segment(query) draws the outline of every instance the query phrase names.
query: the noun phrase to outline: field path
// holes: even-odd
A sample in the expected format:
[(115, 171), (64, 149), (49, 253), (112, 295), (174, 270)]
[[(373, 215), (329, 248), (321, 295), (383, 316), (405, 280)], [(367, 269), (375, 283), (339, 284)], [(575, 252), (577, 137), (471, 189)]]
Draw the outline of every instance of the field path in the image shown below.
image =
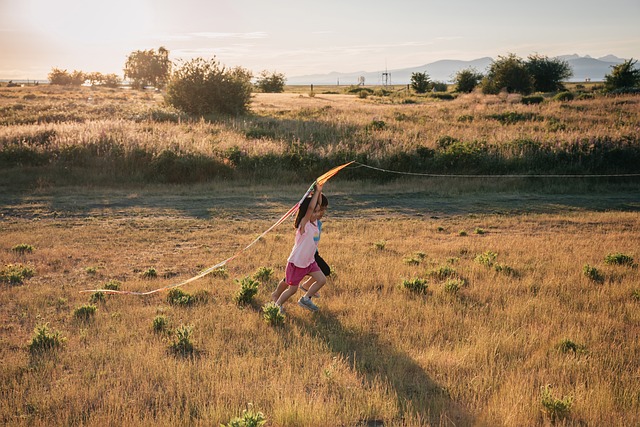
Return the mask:
[[(190, 186), (155, 186), (127, 189), (71, 187), (42, 189), (18, 193), (7, 188), (0, 188), (0, 220), (18, 219), (77, 218), (181, 217), (203, 219), (223, 218), (241, 220), (277, 218), (297, 201), (304, 189), (292, 186), (270, 187), (242, 186), (224, 186), (218, 184)], [(360, 190), (351, 183), (341, 187), (329, 189), (330, 209), (328, 214), (346, 218), (403, 217), (434, 217), (476, 214), (501, 214), (591, 211), (640, 211), (640, 189), (631, 188), (610, 192), (568, 194), (508, 192), (468, 192), (456, 195), (444, 195), (418, 189), (399, 191), (397, 185), (366, 185), (366, 189)]]

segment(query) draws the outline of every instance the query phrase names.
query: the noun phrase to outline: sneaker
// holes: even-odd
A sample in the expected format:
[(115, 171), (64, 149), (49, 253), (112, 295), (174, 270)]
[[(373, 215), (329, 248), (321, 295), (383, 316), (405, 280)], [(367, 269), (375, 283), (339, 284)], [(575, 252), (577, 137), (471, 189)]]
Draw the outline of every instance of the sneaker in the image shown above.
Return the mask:
[(298, 305), (309, 310), (314, 312), (319, 310), (319, 307), (312, 302), (310, 298), (303, 296), (298, 301)]

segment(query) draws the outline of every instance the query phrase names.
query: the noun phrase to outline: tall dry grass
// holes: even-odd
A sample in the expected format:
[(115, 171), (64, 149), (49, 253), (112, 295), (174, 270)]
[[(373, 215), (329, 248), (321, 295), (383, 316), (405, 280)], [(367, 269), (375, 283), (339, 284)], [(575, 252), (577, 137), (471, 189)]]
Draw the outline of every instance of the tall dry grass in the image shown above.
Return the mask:
[[(282, 226), (228, 266), (227, 277), (210, 276), (183, 288), (187, 293), (208, 292), (208, 302), (185, 307), (168, 304), (164, 294), (149, 297), (113, 296), (97, 304), (97, 314), (88, 323), (74, 318), (75, 308), (88, 304), (91, 295), (78, 293), (118, 279), (124, 289), (147, 290), (181, 280), (235, 252), (270, 224), (262, 217), (254, 218), (239, 207), (218, 210), (212, 217), (197, 218), (182, 210), (145, 210), (107, 205), (102, 214), (46, 216), (46, 205), (33, 220), (13, 214), (2, 219), (0, 265), (29, 264), (37, 274), (20, 285), (0, 285), (1, 342), (0, 418), (9, 425), (218, 425), (240, 415), (250, 402), (273, 426), (342, 425), (550, 425), (542, 403), (542, 388), (549, 385), (554, 399), (572, 398), (571, 408), (559, 422), (565, 425), (634, 425), (640, 423), (638, 376), (640, 372), (638, 267), (608, 265), (603, 262), (608, 253), (621, 252), (639, 259), (640, 218), (636, 212), (574, 212), (431, 216), (405, 216), (388, 207), (384, 217), (359, 214), (354, 200), (350, 216), (328, 213), (320, 249), (336, 273), (317, 299), (322, 311), (314, 315), (289, 302), (284, 327), (272, 327), (263, 320), (260, 308), (279, 279), (292, 242), (290, 223)], [(261, 266), (275, 269), (272, 279), (261, 285), (255, 303), (241, 308), (232, 300), (240, 278), (254, 275)], [(166, 316), (170, 332), (181, 326), (193, 326), (194, 355), (186, 358), (171, 352), (172, 334), (153, 332), (154, 317)], [(27, 349), (35, 326), (46, 322), (67, 339), (60, 350), (32, 357)], [(429, 282), (427, 295), (413, 294), (402, 288), (403, 279), (421, 278)], [(582, 271), (585, 263), (596, 267), (604, 277), (603, 283), (592, 282)], [(497, 254), (492, 266), (483, 265), (476, 257), (491, 252)], [(10, 249), (23, 242), (34, 246), (33, 253), (19, 253)], [(459, 291), (446, 290), (447, 279), (463, 279)], [(158, 279), (143, 279), (142, 274), (152, 267), (158, 272)], [(574, 342), (580, 350), (563, 352), (562, 342)], [(201, 195), (181, 189), (196, 201)], [(275, 212), (286, 206), (276, 202)]]

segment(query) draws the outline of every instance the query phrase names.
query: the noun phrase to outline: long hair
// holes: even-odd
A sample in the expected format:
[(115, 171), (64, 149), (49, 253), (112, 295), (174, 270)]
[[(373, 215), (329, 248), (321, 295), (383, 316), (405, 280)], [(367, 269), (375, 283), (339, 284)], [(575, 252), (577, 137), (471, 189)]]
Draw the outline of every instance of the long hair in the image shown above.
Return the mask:
[[(299, 208), (294, 222), (294, 228), (297, 229), (302, 219), (306, 214), (310, 204), (312, 197), (313, 196), (309, 196), (304, 199)], [(320, 207), (328, 207), (328, 201), (327, 197), (323, 194), (321, 194), (321, 200)]]

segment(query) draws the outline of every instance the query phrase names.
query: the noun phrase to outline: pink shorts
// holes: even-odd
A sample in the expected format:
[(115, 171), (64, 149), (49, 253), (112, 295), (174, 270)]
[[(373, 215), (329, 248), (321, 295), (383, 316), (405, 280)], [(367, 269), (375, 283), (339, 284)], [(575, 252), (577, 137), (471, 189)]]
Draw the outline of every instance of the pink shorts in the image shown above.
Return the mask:
[(315, 261), (308, 266), (304, 268), (297, 267), (293, 263), (289, 262), (286, 267), (285, 278), (286, 281), (289, 286), (298, 286), (302, 279), (307, 275), (316, 271), (322, 271), (318, 265)]

